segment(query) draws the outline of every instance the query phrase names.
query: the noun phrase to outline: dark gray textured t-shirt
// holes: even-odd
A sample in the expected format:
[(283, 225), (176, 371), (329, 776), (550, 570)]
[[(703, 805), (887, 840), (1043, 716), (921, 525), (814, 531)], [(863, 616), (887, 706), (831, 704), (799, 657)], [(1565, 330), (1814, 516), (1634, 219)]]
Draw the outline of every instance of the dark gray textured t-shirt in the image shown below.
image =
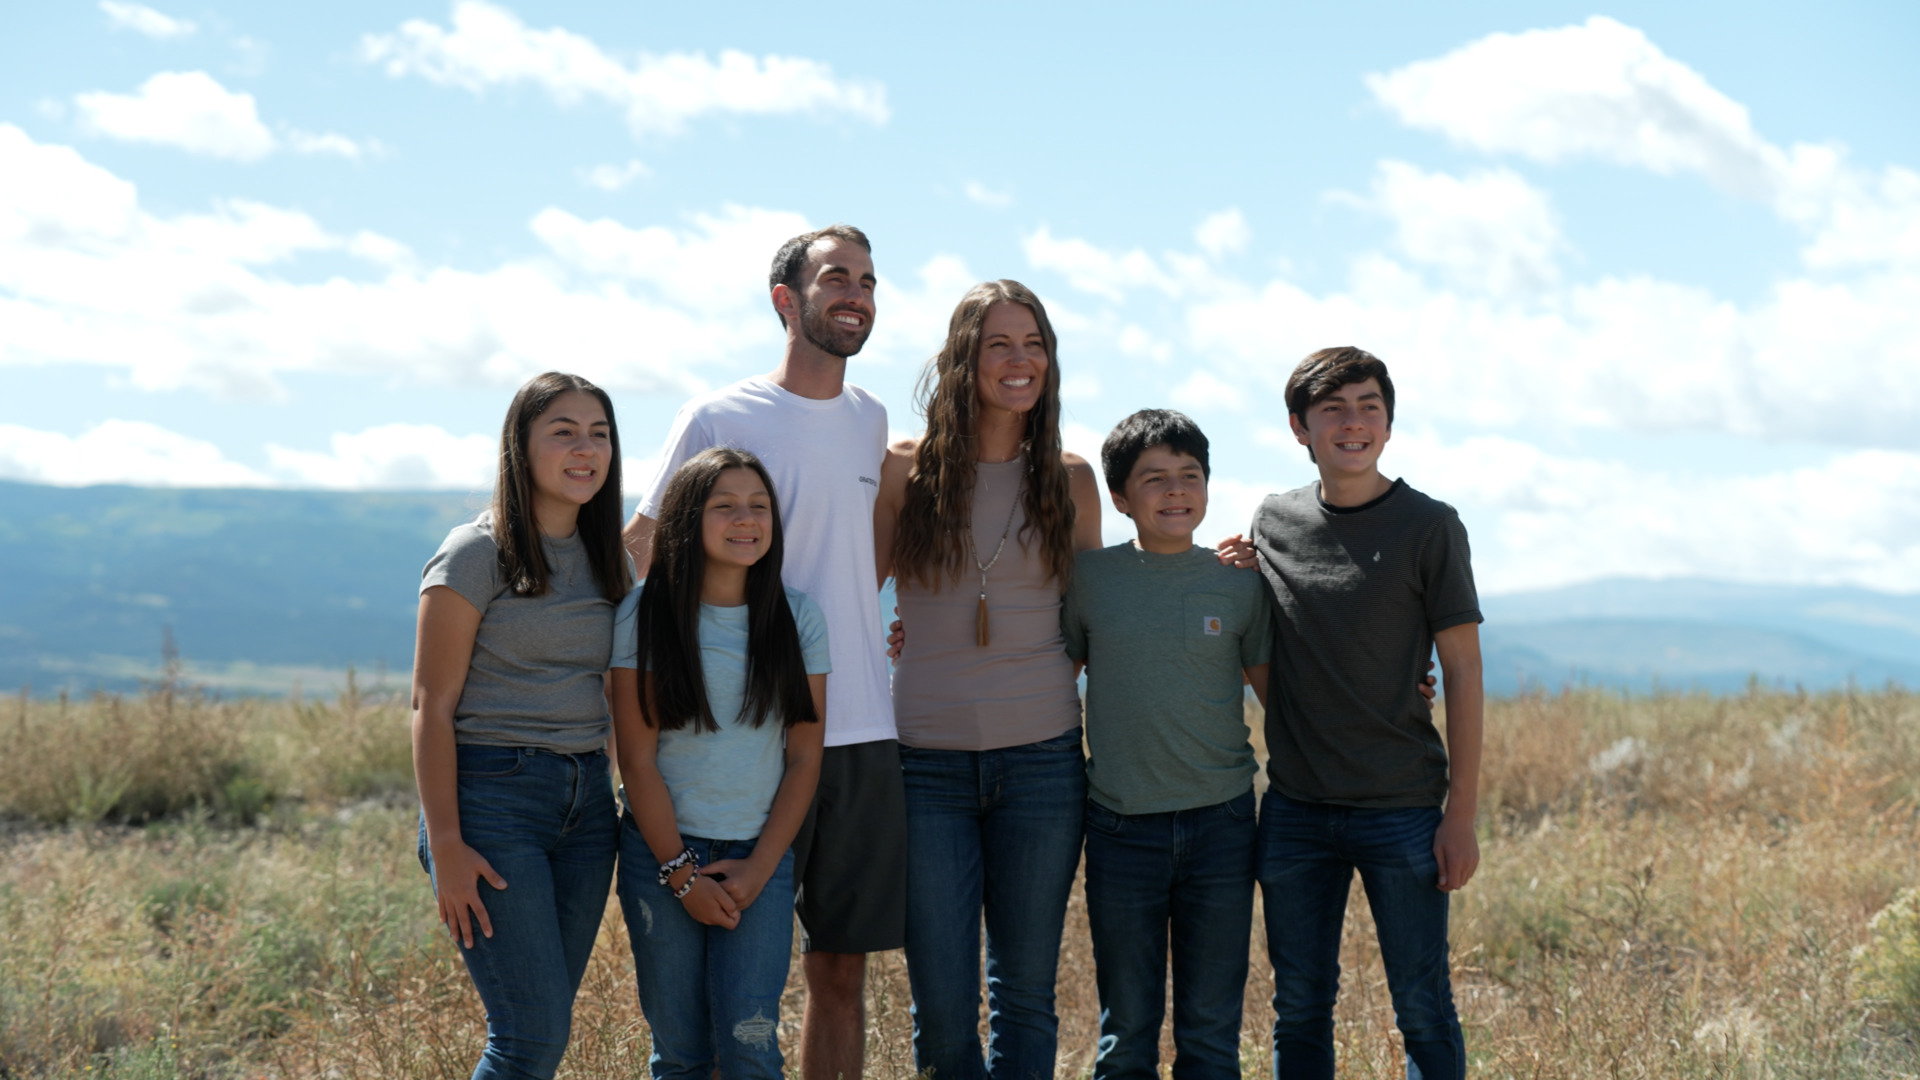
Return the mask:
[(1179, 554), (1154, 554), (1129, 543), (1079, 553), (1074, 580), (1061, 609), (1062, 632), (1068, 657), (1088, 662), (1087, 733), (1089, 794), (1100, 805), (1121, 814), (1160, 813), (1208, 806), (1234, 799), (1248, 790), (1256, 766), (1244, 719), (1243, 669), (1268, 662), (1272, 621), (1261, 575), (1222, 565), (1213, 550), (1198, 546)]
[(1447, 758), (1428, 703), (1417, 690), (1437, 632), (1456, 625), (1481, 622), (1465, 530), (1453, 508), (1397, 481), (1385, 495), (1361, 507), (1334, 508), (1321, 501), (1317, 484), (1266, 497), (1256, 515), (1252, 531), (1276, 615), (1265, 730), (1272, 788), (1293, 799), (1369, 808), (1440, 807), (1448, 794)]
[(421, 591), (440, 584), (449, 587), (482, 613), (469, 670), (453, 720), (457, 743), (532, 747), (562, 753), (584, 753), (603, 748), (611, 726), (602, 683), (611, 658), (615, 605), (602, 596), (579, 536), (544, 540), (550, 571), (550, 591), (539, 597), (514, 595), (502, 582), (489, 516), (455, 527), (424, 569)]

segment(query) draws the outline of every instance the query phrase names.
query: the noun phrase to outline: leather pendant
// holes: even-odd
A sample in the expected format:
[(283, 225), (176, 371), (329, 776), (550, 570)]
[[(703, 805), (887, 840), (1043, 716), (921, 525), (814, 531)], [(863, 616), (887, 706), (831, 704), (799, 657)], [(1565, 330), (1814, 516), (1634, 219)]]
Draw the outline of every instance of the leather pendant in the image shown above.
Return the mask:
[(979, 647), (987, 647), (990, 643), (988, 606), (986, 596), (983, 592), (979, 598), (977, 609), (976, 632), (976, 642)]

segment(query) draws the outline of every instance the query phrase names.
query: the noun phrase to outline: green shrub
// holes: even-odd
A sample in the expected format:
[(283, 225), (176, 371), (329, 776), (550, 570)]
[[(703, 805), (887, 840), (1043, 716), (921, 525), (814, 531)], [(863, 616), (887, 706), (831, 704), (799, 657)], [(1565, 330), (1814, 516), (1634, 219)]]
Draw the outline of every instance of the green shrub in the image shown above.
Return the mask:
[(1869, 922), (1870, 942), (1856, 950), (1853, 958), (1857, 995), (1889, 1023), (1920, 1032), (1920, 886), (1903, 890)]

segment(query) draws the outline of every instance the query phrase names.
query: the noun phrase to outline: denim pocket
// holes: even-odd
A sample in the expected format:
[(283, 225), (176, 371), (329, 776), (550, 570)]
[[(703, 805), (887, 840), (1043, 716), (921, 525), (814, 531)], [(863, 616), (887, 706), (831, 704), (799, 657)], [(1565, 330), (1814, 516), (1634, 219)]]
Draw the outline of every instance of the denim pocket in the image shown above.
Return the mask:
[(1253, 792), (1249, 790), (1241, 795), (1220, 805), (1221, 811), (1227, 816), (1237, 821), (1249, 821), (1255, 817), (1256, 806)]
[(1085, 804), (1084, 819), (1087, 829), (1111, 836), (1119, 836), (1123, 830), (1125, 822), (1122, 815), (1090, 799)]
[(524, 769), (530, 752), (522, 748), (484, 745), (466, 745), (457, 748), (457, 768), (459, 778), (478, 779), (504, 778), (516, 775)]

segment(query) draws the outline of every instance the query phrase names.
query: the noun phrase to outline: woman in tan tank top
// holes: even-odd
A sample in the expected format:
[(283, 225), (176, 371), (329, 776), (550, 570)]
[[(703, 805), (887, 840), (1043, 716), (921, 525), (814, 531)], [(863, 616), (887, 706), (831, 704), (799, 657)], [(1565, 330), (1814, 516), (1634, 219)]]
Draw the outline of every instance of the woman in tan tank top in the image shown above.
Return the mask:
[[(1101, 546), (1099, 492), (1092, 467), (1060, 446), (1056, 338), (1039, 298), (1018, 282), (1003, 280), (974, 286), (955, 309), (944, 345), (921, 380), (927, 433), (889, 448), (876, 515), (876, 550), (895, 579), (906, 637), (893, 683), (908, 812), (908, 966), (914, 1001), (915, 1069), (953, 1079), (1051, 1077), (1058, 1043), (1053, 991), (1066, 904), (1080, 855), (1085, 784), (1075, 672), (1063, 649), (1058, 612), (1077, 551)], [(985, 921), (990, 1033), (984, 1058), (977, 1033), (982, 915)]]

